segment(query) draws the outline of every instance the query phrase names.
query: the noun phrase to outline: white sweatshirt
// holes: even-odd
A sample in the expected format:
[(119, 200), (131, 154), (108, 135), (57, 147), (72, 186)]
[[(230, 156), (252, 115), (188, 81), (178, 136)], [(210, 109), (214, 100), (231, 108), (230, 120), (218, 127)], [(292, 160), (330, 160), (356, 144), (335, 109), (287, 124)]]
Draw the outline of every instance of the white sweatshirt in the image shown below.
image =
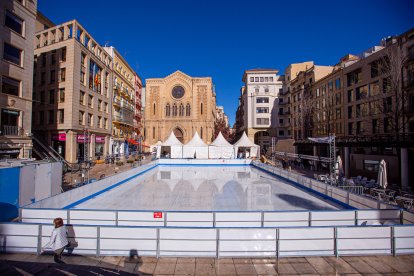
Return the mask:
[(52, 250), (56, 250), (65, 247), (68, 243), (67, 234), (67, 230), (65, 226), (61, 226), (61, 227), (53, 229), (52, 234), (50, 240), (44, 247), (45, 248), (52, 248)]

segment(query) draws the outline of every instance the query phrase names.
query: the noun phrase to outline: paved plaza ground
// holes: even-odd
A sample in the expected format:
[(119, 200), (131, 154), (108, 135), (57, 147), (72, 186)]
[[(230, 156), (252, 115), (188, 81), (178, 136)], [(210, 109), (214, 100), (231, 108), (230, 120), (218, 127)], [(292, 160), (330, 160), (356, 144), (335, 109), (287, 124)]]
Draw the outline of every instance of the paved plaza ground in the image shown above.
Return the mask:
[(37, 256), (33, 254), (0, 254), (0, 275), (280, 275), (410, 275), (414, 275), (414, 255), (390, 256), (339, 257), (310, 257), (282, 258), (278, 260), (273, 258), (241, 258), (225, 258), (221, 259), (207, 258), (167, 258), (137, 257), (133, 258), (125, 257), (62, 256), (65, 264), (56, 264), (52, 262), (53, 257), (49, 255)]

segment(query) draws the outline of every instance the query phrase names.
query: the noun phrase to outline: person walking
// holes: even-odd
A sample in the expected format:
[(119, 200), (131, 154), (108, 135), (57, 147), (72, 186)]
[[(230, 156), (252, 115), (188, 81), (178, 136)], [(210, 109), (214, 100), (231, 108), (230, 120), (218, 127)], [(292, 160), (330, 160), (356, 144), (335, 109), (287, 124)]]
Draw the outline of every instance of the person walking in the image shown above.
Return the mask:
[(63, 263), (61, 260), (61, 256), (65, 248), (65, 247), (69, 245), (69, 242), (67, 238), (67, 230), (62, 218), (55, 218), (53, 221), (55, 227), (52, 232), (52, 234), (50, 240), (42, 249), (43, 252), (45, 248), (51, 248), (54, 252), (54, 261), (57, 263)]

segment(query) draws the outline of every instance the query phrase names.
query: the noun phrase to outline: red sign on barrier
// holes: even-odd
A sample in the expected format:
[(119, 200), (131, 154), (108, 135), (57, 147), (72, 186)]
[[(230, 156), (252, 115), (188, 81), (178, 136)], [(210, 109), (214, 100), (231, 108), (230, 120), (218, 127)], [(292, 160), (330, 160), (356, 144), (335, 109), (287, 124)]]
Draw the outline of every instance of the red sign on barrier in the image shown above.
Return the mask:
[(153, 214), (153, 218), (162, 218), (163, 214), (162, 212), (154, 212)]

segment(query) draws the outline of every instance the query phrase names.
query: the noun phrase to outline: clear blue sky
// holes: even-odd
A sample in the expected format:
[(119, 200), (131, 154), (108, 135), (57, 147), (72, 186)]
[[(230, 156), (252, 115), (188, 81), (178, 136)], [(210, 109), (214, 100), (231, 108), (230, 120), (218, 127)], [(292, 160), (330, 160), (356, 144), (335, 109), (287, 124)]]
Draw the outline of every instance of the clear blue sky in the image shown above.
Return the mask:
[(279, 69), (282, 74), (288, 64), (312, 60), (319, 65), (333, 65), (343, 56), (348, 53), (357, 54), (380, 42), (381, 38), (402, 33), (414, 27), (414, 1), (350, 0), (337, 3), (333, 1), (265, 1), (217, 0), (211, 1), (149, 0), (145, 1), (71, 0), (39, 0), (38, 9), (57, 24), (76, 18), (101, 45), (108, 43), (116, 48), (142, 78), (164, 77), (179, 69), (191, 76), (211, 76), (216, 87), (217, 103), (224, 106), (231, 124), (234, 123), (242, 77), (244, 70), (252, 68), (262, 67)]

